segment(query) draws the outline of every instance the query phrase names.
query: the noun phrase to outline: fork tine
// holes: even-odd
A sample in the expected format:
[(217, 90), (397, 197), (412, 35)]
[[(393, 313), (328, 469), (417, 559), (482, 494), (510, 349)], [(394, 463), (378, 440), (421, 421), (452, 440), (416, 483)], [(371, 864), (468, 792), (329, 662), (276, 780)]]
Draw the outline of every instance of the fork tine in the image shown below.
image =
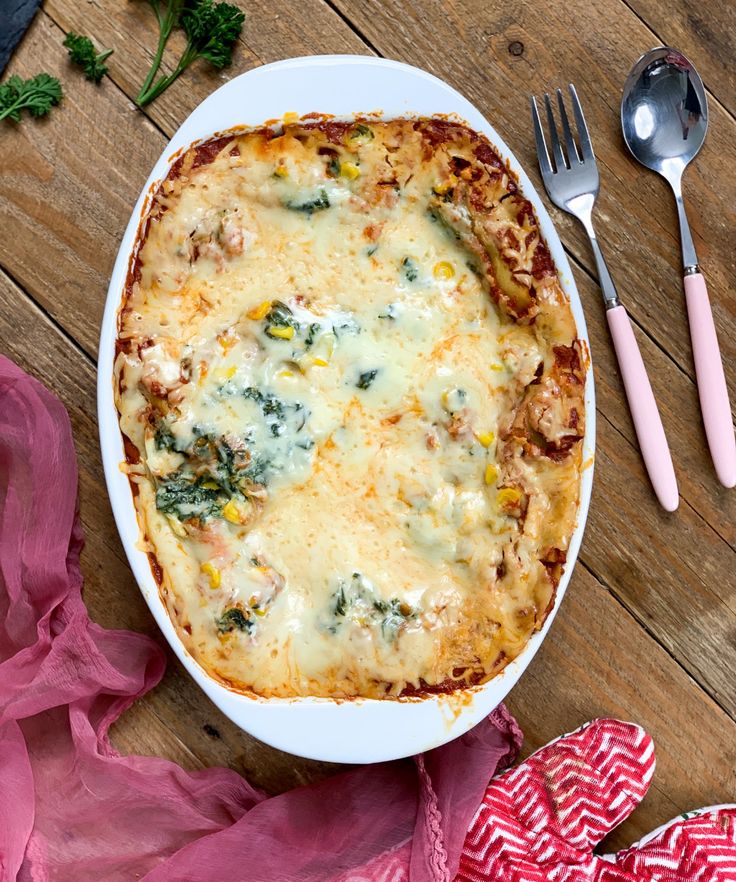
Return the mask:
[(594, 153), (588, 129), (580, 102), (574, 85), (571, 82), (568, 86), (572, 101), (573, 109), (581, 147), (582, 161), (595, 161)]
[(536, 98), (533, 95), (530, 102), (537, 153), (540, 169), (543, 179), (553, 174), (553, 171), (548, 152), (539, 114)]
[(556, 92), (561, 122), (568, 160), (570, 166), (579, 163), (580, 159), (571, 129), (563, 98), (562, 91), (558, 88)]
[(557, 173), (568, 167), (565, 158), (559, 138), (554, 117), (549, 94), (545, 93), (545, 103), (552, 147), (552, 151), (554, 159)]

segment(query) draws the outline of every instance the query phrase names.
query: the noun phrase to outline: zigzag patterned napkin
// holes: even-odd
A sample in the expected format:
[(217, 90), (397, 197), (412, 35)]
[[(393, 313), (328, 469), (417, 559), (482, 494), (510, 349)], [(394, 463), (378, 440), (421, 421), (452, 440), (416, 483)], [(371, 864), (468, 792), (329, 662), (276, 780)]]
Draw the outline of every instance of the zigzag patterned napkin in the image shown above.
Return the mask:
[(675, 820), (632, 847), (615, 855), (595, 856), (592, 849), (637, 807), (649, 788), (655, 767), (653, 739), (638, 726), (614, 720), (596, 720), (542, 748), (524, 763), (492, 780), (472, 821), (464, 846), (457, 882), (677, 882), (734, 882), (736, 878), (736, 806), (705, 809)]

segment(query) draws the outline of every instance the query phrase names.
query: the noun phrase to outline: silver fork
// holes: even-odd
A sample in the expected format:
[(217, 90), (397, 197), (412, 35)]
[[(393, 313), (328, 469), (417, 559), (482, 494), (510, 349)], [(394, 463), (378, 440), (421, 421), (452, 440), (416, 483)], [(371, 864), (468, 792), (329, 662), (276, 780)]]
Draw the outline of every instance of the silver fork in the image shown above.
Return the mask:
[(531, 96), (531, 107), (539, 166), (548, 195), (554, 204), (575, 217), (583, 224), (589, 237), (595, 260), (606, 309), (606, 314), (636, 433), (643, 459), (657, 498), (665, 510), (674, 511), (678, 507), (679, 494), (671, 456), (661, 419), (642, 357), (627, 312), (621, 304), (596, 236), (592, 221), (592, 211), (599, 191), (600, 179), (589, 133), (575, 88), (571, 83), (569, 89), (579, 142), (576, 143), (570, 124), (561, 89), (556, 90), (559, 115), (564, 142), (564, 151), (560, 139), (549, 94), (545, 94), (544, 99), (552, 149), (552, 160), (549, 155), (535, 96)]

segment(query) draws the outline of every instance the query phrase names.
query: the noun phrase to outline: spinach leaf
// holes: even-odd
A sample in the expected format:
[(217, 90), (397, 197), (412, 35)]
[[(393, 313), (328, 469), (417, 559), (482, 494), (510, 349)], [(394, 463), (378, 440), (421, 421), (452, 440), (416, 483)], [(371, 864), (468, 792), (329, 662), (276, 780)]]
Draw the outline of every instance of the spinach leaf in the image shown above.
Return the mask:
[(163, 420), (158, 420), (154, 432), (154, 442), (157, 450), (168, 450), (176, 452), (180, 452), (177, 447), (177, 441), (168, 424)]
[(284, 207), (290, 210), (306, 213), (310, 216), (315, 212), (324, 210), (330, 207), (330, 203), (327, 192), (323, 187), (316, 197), (299, 202), (289, 200), (283, 203)]
[(308, 327), (308, 331), (304, 343), (306, 348), (310, 348), (313, 344), (316, 336), (321, 329), (321, 325), (318, 323), (311, 323)]
[(295, 332), (299, 331), (300, 325), (293, 315), (293, 313), (289, 306), (281, 301), (275, 299), (272, 303), (268, 312), (265, 317), (266, 329), (266, 334), (271, 336), (269, 328), (273, 326), (282, 328), (286, 327), (290, 327), (294, 328)]
[(189, 473), (179, 470), (159, 480), (156, 491), (156, 506), (159, 511), (176, 516), (181, 521), (197, 518), (202, 521), (221, 513), (221, 492), (219, 487), (202, 486), (211, 482), (203, 477), (196, 478)]
[(358, 389), (367, 390), (372, 385), (378, 373), (378, 369), (373, 369), (361, 373), (357, 382), (356, 385)]
[(400, 629), (408, 620), (415, 617), (416, 613), (408, 604), (395, 597), (388, 601), (379, 600), (374, 603), (375, 609), (383, 615), (380, 625), (383, 638), (392, 643), (397, 637)]
[(237, 630), (249, 633), (254, 629), (254, 623), (239, 607), (232, 607), (225, 610), (221, 617), (216, 620), (217, 628), (219, 633), (228, 633)]
[[(375, 627), (380, 627), (383, 638), (390, 643), (396, 640), (402, 627), (410, 620), (416, 617), (416, 610), (407, 603), (396, 597), (386, 600), (376, 597), (375, 590), (369, 581), (359, 573), (353, 573), (350, 581), (340, 579), (338, 590), (333, 595), (332, 613), (334, 617), (346, 618), (352, 613), (353, 621), (359, 621), (363, 624), (369, 623)], [(327, 629), (335, 634), (341, 622), (336, 622)]]
[(371, 140), (375, 137), (373, 131), (367, 126), (363, 124), (356, 124), (349, 137), (352, 140), (356, 140), (360, 139), (367, 140)]
[(341, 585), (335, 595), (334, 614), (340, 616), (344, 616), (347, 609), (347, 603), (344, 585)]
[(418, 278), (419, 272), (415, 262), (409, 257), (405, 257), (401, 263), (403, 274), (407, 281), (412, 282)]

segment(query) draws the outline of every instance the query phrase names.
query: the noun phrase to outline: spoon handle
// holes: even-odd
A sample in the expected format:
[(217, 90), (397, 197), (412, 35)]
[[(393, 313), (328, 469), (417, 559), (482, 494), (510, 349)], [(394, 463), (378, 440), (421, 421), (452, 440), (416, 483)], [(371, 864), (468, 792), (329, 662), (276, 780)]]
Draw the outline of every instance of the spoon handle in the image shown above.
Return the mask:
[(709, 447), (718, 478), (723, 486), (730, 488), (736, 486), (736, 442), (726, 381), (705, 280), (702, 273), (685, 274), (684, 281), (685, 294), (702, 416)]
[(636, 433), (642, 455), (652, 486), (661, 505), (667, 511), (675, 511), (679, 503), (678, 488), (670, 451), (660, 416), (645, 366), (627, 312), (622, 305), (607, 309), (606, 314)]

